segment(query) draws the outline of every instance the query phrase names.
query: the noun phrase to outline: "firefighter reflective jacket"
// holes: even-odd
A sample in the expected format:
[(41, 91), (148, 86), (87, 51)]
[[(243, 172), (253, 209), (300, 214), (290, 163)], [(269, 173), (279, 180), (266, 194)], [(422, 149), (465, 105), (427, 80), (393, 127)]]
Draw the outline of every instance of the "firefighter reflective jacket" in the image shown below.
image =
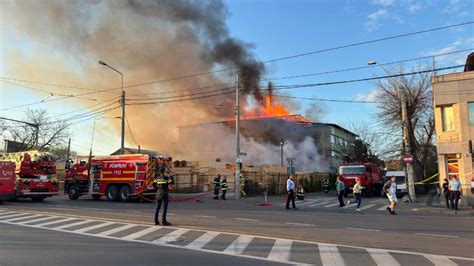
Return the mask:
[(221, 182), (221, 186), (223, 191), (228, 189), (228, 185), (226, 180), (224, 180)]
[(220, 177), (216, 176), (214, 179), (214, 183), (213, 181), (215, 187), (219, 188), (220, 186)]

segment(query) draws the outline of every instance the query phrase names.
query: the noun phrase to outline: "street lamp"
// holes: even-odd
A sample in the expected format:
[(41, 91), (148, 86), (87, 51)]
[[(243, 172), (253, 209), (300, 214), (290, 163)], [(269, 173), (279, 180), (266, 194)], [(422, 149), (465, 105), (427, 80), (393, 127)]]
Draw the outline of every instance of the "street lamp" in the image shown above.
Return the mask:
[[(397, 88), (398, 95), (400, 99), (401, 104), (401, 108), (402, 128), (403, 139), (402, 143), (403, 143), (404, 152), (409, 151), (407, 152), (411, 153), (410, 140), (410, 135), (408, 132), (407, 119), (408, 121), (407, 114), (407, 107), (405, 97), (405, 90), (401, 90), (400, 86), (396, 83), (394, 83)], [(415, 192), (413, 172), (413, 167), (411, 163), (407, 163), (406, 167), (408, 180), (408, 184), (409, 196), (412, 201), (416, 202), (416, 196)], [(378, 63), (375, 61), (368, 61), (368, 65), (375, 65)]]
[(97, 62), (101, 65), (103, 65), (113, 70), (121, 75), (121, 99), (122, 109), (122, 113), (121, 136), (121, 145), (120, 154), (124, 154), (125, 131), (125, 92), (123, 88), (123, 73), (119, 71), (113, 67), (101, 60), (100, 60)]

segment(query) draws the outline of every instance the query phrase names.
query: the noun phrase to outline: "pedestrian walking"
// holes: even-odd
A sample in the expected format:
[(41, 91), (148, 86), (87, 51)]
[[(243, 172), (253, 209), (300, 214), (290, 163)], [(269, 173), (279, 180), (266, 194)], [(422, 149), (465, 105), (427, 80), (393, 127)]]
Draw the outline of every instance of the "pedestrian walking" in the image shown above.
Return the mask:
[(343, 201), (343, 199), (345, 191), (345, 186), (343, 182), (341, 181), (340, 177), (337, 177), (336, 188), (338, 198), (340, 206), (340, 207), (344, 207), (345, 205)]
[(395, 211), (395, 207), (397, 203), (397, 198), (396, 193), (397, 187), (396, 180), (396, 176), (392, 176), (390, 180), (386, 182), (386, 183), (383, 188), (384, 192), (387, 196), (390, 202), (390, 206), (386, 208), (390, 213), (392, 215), (396, 215)]
[(445, 198), (447, 208), (449, 209), (451, 208), (450, 203), (450, 198), (449, 185), (448, 178), (447, 180), (445, 177), (444, 182), (442, 185), (442, 192)]
[(215, 200), (219, 199), (220, 185), (221, 180), (221, 176), (219, 172), (216, 177), (215, 177), (213, 182), (214, 186), (214, 200)]
[[(360, 207), (361, 203), (362, 195), (361, 196), (362, 190), (361, 181), (359, 177), (356, 178), (356, 183), (353, 188), (353, 195), (355, 202), (356, 203), (357, 203), (356, 211), (360, 212), (361, 211)], [(347, 206), (349, 206), (351, 202), (350, 200), (347, 202)]]
[(221, 198), (222, 200), (226, 200), (226, 193), (228, 189), (228, 185), (227, 182), (226, 177), (223, 177), (222, 181), (221, 182), (222, 195)]
[(174, 184), (174, 179), (171, 177), (165, 174), (165, 170), (163, 167), (160, 171), (160, 175), (159, 178), (155, 179), (154, 183), (157, 189), (156, 198), (157, 204), (154, 219), (156, 225), (160, 225), (159, 219), (159, 213), (162, 206), (163, 205), (162, 221), (161, 225), (165, 226), (169, 226), (172, 224), (167, 221), (166, 215), (167, 216), (168, 205), (169, 199), (169, 190), (171, 189), (171, 185)]
[(296, 210), (297, 209), (295, 205), (295, 184), (293, 180), (294, 177), (291, 174), (287, 181), (287, 191), (288, 193), (286, 203), (286, 209), (290, 209), (289, 205), (291, 200), (292, 204), (293, 210)]
[(454, 210), (458, 210), (458, 201), (459, 201), (462, 190), (462, 187), (460, 182), (457, 176), (451, 176), (451, 180), (449, 183), (450, 198), (451, 204), (451, 209)]

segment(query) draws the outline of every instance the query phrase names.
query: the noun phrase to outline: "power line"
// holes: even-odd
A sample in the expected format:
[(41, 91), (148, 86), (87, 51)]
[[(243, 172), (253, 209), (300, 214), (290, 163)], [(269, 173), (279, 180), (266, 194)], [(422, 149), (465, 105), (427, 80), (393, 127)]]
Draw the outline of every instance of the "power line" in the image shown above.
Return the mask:
[(58, 87), (73, 89), (84, 90), (95, 91), (96, 89), (81, 87), (74, 86), (68, 85), (58, 84), (46, 82), (38, 81), (34, 81), (22, 79), (13, 78), (5, 77), (0, 77), (0, 79), (14, 81), (22, 82), (27, 83), (39, 84), (51, 86)]
[(368, 101), (350, 100), (344, 100), (326, 99), (317, 98), (301, 97), (288, 96), (280, 95), (273, 95), (275, 94), (271, 95), (276, 97), (283, 98), (289, 98), (303, 100), (319, 101), (326, 102), (333, 102), (352, 103), (369, 103), (371, 104), (380, 103), (382, 102), (372, 101)]
[(128, 119), (127, 115), (125, 118), (126, 120), (127, 126), (129, 130), (130, 135), (132, 138), (132, 139), (137, 146), (139, 145), (136, 141), (133, 135)]
[(308, 74), (298, 75), (282, 77), (270, 78), (262, 79), (262, 81), (267, 81), (280, 80), (298, 78), (314, 76), (329, 74), (358, 70), (371, 68), (389, 65), (406, 63), (408, 62), (417, 61), (425, 59), (430, 59), (434, 57), (439, 57), (464, 52), (473, 50), (474, 48), (469, 48), (471, 49), (467, 49), (455, 51), (447, 53), (438, 54), (430, 56), (427, 56), (403, 60), (390, 62), (386, 63), (382, 63), (374, 65), (368, 65), (357, 67), (343, 69), (328, 71), (321, 72)]
[(302, 88), (311, 87), (316, 87), (320, 86), (333, 85), (349, 83), (368, 81), (384, 79), (391, 78), (413, 75), (426, 73), (438, 71), (453, 69), (457, 68), (464, 67), (464, 65), (455, 65), (457, 66), (452, 66), (434, 69), (425, 70), (406, 73), (403, 73), (391, 75), (376, 77), (357, 79), (337, 81), (330, 82), (303, 84), (288, 85), (274, 86), (274, 90), (282, 90)]
[(167, 99), (171, 99), (185, 97), (199, 95), (215, 92), (221, 92), (226, 91), (230, 89), (234, 90), (236, 88), (230, 87), (226, 87), (228, 88), (221, 88), (216, 90), (212, 90), (203, 92), (194, 93), (183, 95), (171, 96), (155, 98), (151, 98), (141, 99), (137, 98), (127, 99), (127, 101), (147, 100), (156, 100)]
[[(468, 22), (462, 23), (445, 26), (407, 33), (365, 41), (349, 44), (328, 48), (318, 50), (284, 57), (269, 60), (251, 64), (249, 66), (255, 65), (259, 65), (281, 61), (322, 53), (332, 51), (374, 43), (395, 39), (431, 32), (452, 28), (457, 27), (469, 25), (474, 23), (474, 21), (470, 21)], [(214, 73), (237, 70), (240, 68), (235, 67), (234, 68), (230, 68), (211, 71), (192, 74), (180, 76), (159, 80), (148, 82), (140, 83), (126, 86), (123, 88), (128, 88), (147, 85), (158, 83), (183, 79), (204, 75), (214, 74)]]
[[(70, 95), (64, 94), (55, 93), (32, 87), (15, 83), (9, 81), (3, 80), (0, 79), (2, 82), (17, 86), (33, 90), (42, 92), (48, 94), (50, 94), (50, 96), (58, 96), (71, 97), (75, 97), (74, 95)], [(95, 101), (97, 101), (97, 99), (94, 99), (82, 97), (76, 97), (78, 98)]]
[(230, 91), (228, 92), (220, 93), (209, 95), (194, 97), (183, 99), (179, 99), (163, 101), (149, 102), (145, 102), (126, 104), (127, 105), (144, 105), (157, 104), (175, 102), (179, 102), (184, 101), (201, 99), (213, 97), (223, 95), (232, 94), (236, 92), (234, 91)]
[[(302, 88), (311, 87), (315, 87), (332, 85), (358, 82), (376, 80), (391, 78), (413, 75), (432, 72), (464, 67), (464, 65), (455, 65), (457, 66), (452, 66), (441, 68), (410, 72), (384, 76), (367, 78), (337, 81), (320, 83), (304, 84), (287, 85), (279, 86), (274, 86), (274, 90), (282, 90)], [(206, 98), (228, 94), (235, 93), (235, 91), (229, 91), (231, 92), (216, 93), (216, 94), (194, 97), (184, 98), (186, 99), (177, 99), (162, 101), (146, 102), (132, 103), (126, 105), (142, 105), (157, 104), (174, 102), (178, 102), (192, 100)]]

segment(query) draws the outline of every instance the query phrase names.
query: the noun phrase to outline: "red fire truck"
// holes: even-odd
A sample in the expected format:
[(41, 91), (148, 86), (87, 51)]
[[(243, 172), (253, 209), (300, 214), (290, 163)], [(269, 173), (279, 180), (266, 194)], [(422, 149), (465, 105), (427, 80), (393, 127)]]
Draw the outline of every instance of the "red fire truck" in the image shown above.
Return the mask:
[(346, 197), (348, 193), (352, 191), (352, 187), (356, 184), (356, 178), (359, 177), (363, 188), (363, 193), (367, 196), (376, 195), (380, 195), (383, 187), (383, 174), (378, 166), (374, 164), (368, 163), (352, 163), (348, 164), (344, 164), (339, 166), (338, 173), (341, 180), (344, 184), (346, 189), (345, 193)]
[(51, 155), (45, 152), (31, 151), (24, 151), (26, 152), (10, 153), (6, 153), (0, 154), (0, 159), (3, 161), (8, 161), (16, 163), (15, 173), (17, 178), (16, 181), (16, 198), (30, 198), (34, 201), (42, 201), (46, 198), (59, 194), (59, 182), (56, 175), (56, 165)]
[(65, 182), (65, 191), (71, 200), (75, 200), (84, 195), (90, 195), (97, 200), (104, 196), (110, 201), (121, 201), (126, 202), (134, 198), (155, 196), (156, 190), (153, 185), (153, 181), (162, 170), (168, 175), (171, 175), (172, 161), (172, 157), (155, 156), (139, 154), (123, 155), (99, 157), (91, 157), (88, 162), (82, 161), (75, 163), (71, 161), (68, 162)]
[(9, 200), (15, 198), (16, 194), (15, 185), (15, 163), (7, 161), (0, 161), (0, 203), (1, 203), (6, 200)]

